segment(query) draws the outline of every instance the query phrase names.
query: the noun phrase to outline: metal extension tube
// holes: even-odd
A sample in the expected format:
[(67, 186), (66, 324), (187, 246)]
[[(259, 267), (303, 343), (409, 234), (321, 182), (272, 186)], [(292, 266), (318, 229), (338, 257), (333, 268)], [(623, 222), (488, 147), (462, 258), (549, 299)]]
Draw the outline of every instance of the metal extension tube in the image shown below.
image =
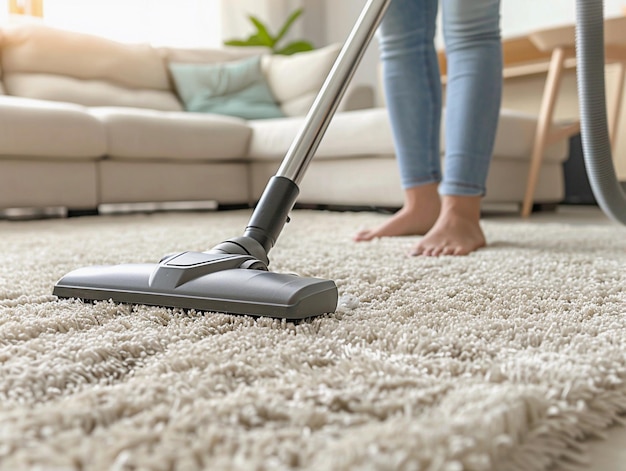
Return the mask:
[(254, 239), (262, 246), (267, 254), (274, 244), (288, 219), (288, 213), (292, 210), (299, 192), (298, 185), (301, 181), (362, 58), (378, 27), (391, 0), (368, 0), (337, 58), (330, 72), (305, 119), (304, 125), (292, 143), (279, 169), (264, 191), (244, 233), (244, 237)]

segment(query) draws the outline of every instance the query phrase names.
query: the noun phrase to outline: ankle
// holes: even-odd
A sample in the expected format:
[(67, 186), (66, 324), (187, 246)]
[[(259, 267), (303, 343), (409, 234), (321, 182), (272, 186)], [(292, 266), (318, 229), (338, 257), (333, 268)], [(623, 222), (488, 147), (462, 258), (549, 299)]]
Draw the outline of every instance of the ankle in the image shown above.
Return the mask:
[(447, 195), (442, 196), (441, 213), (443, 216), (454, 217), (459, 217), (475, 221), (479, 221), (481, 212), (481, 206), (482, 196), (469, 196)]
[(435, 183), (422, 185), (406, 189), (404, 193), (404, 208), (410, 211), (416, 210), (418, 208), (433, 208), (438, 212), (441, 206), (441, 200), (437, 190), (439, 184)]

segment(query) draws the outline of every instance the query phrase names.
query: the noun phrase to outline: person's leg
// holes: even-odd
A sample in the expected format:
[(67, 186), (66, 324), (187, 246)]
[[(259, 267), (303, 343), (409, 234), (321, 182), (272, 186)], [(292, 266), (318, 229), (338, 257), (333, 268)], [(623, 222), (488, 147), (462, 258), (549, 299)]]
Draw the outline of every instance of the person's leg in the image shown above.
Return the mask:
[(412, 253), (416, 255), (466, 254), (485, 245), (486, 241), (479, 224), (481, 199), (485, 192), (485, 185), (493, 148), (499, 115), (502, 90), (502, 54), (500, 34), (500, 0), (442, 0), (442, 10), (448, 67), (446, 98), (446, 144), (444, 177), (439, 189), (442, 199), (441, 213), (434, 226), (416, 246)]
[(378, 32), (386, 99), (405, 199), (404, 207), (382, 225), (376, 228), (359, 232), (355, 237), (356, 241), (370, 240), (376, 237), (424, 234), (435, 224), (440, 208), (440, 199), (437, 188), (441, 179), (440, 156), (440, 129), (442, 98), (439, 66), (434, 41), (438, 0), (393, 0), (388, 8)]

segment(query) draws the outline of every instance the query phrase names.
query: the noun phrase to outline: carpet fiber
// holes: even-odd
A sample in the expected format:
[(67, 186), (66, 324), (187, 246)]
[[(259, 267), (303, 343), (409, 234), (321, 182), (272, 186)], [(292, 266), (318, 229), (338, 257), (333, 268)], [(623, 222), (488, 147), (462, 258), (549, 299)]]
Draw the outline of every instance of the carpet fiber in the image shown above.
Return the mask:
[(0, 222), (0, 464), (2, 469), (73, 470), (447, 470), (543, 470), (555, 463), (570, 464), (585, 458), (579, 440), (600, 433), (626, 413), (626, 231), (615, 225), (582, 226), (489, 220), (482, 223), (491, 246), (466, 257), (408, 258), (404, 255), (417, 238), (399, 238), (356, 244), (349, 238), (356, 230), (381, 222), (383, 215), (296, 211), (270, 256), (272, 270), (335, 279), (342, 297), (338, 312), (295, 324), (278, 320), (99, 302), (95, 305), (53, 298), (50, 291), (59, 277), (75, 268), (90, 264), (158, 261), (164, 254), (184, 250), (205, 250), (225, 239), (241, 234), (250, 215), (247, 211), (200, 214), (188, 213), (97, 217), (21, 222)]

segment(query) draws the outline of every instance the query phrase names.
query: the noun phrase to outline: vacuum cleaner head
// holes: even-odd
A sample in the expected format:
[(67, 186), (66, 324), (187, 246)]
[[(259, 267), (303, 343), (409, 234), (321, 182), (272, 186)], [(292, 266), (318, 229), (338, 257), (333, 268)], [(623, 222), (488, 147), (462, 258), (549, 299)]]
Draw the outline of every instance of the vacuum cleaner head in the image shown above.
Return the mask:
[(80, 268), (67, 274), (56, 283), (52, 293), (63, 298), (79, 298), (85, 300), (111, 300), (122, 303), (140, 304), (257, 316), (263, 316), (296, 320), (335, 312), (338, 299), (337, 287), (333, 281), (315, 278), (304, 278), (289, 274), (281, 274), (268, 271), (269, 260), (267, 255), (285, 224), (298, 192), (296, 183), (283, 177), (273, 177), (254, 212), (243, 236), (226, 240), (206, 252), (182, 252), (164, 257), (158, 264), (129, 264)]
[(89, 301), (102, 300), (111, 300), (122, 303), (140, 304), (257, 316), (264, 316), (297, 320), (336, 311), (338, 297), (337, 288), (333, 281), (315, 278), (305, 278), (289, 274), (283, 274), (266, 271), (265, 264), (247, 255), (227, 254), (200, 252), (183, 252), (166, 258), (157, 264), (130, 264), (86, 267), (75, 270), (62, 277), (54, 287), (53, 294), (63, 298), (78, 298)]

